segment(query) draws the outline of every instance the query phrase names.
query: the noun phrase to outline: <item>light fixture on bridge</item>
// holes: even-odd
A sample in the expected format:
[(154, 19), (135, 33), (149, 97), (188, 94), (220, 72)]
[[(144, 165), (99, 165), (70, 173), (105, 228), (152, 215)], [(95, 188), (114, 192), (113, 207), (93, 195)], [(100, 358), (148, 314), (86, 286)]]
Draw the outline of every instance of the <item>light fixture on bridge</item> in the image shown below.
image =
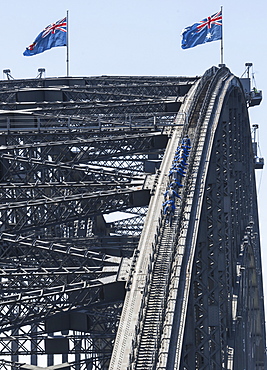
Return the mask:
[(249, 74), (250, 70), (250, 69), (253, 65), (253, 63), (247, 62), (246, 64), (245, 62), (245, 67), (247, 67), (245, 71), (246, 73), (247, 71), (247, 78), (250, 78)]
[(44, 73), (45, 75), (45, 68), (39, 68), (38, 70), (38, 74), (36, 78), (42, 78), (43, 76)]
[(3, 75), (7, 75), (6, 76), (8, 80), (14, 79), (11, 74), (11, 70), (9, 69), (4, 69), (3, 71)]

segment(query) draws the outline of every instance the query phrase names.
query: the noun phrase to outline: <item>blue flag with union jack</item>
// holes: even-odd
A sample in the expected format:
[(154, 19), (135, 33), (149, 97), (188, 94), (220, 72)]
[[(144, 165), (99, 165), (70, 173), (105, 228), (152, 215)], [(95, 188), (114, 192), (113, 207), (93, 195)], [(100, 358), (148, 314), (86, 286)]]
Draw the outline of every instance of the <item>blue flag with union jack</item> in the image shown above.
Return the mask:
[(213, 41), (222, 39), (222, 11), (220, 11), (205, 19), (186, 28), (182, 32), (182, 43), (181, 47), (184, 49), (191, 48), (201, 44)]
[(54, 47), (63, 46), (67, 46), (67, 21), (66, 17), (56, 22), (51, 24), (44, 29), (36, 38), (32, 44), (27, 47), (23, 54), (25, 56), (32, 56), (41, 53)]

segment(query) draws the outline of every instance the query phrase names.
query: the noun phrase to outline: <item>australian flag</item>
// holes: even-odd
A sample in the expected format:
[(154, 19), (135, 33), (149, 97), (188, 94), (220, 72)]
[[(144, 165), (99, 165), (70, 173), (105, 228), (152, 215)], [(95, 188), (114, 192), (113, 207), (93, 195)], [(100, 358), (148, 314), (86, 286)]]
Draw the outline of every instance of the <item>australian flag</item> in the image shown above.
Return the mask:
[(222, 39), (222, 11), (220, 11), (205, 19), (186, 28), (182, 32), (182, 43), (181, 47), (184, 49), (191, 48), (200, 44)]
[(25, 56), (32, 56), (43, 52), (54, 47), (61, 46), (67, 46), (67, 21), (66, 17), (56, 22), (51, 24), (44, 29), (36, 38), (32, 44), (27, 47), (23, 54)]

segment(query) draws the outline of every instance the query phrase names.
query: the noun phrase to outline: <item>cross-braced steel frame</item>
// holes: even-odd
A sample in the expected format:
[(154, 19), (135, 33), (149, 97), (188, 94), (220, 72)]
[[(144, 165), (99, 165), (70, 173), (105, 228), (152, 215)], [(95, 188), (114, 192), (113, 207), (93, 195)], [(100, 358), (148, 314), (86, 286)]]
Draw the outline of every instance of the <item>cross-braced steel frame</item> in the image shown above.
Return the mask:
[[(248, 368), (265, 369), (265, 335), (258, 225), (253, 160), (248, 114), (241, 86), (226, 68), (212, 68), (202, 78), (168, 77), (119, 77), (71, 78), (0, 81), (0, 182), (1, 282), (0, 317), (0, 368), (29, 369), (33, 366), (68, 369), (194, 369), (233, 369)], [(165, 223), (161, 206), (175, 149), (186, 133), (192, 140), (192, 149), (173, 229)], [(157, 271), (161, 271), (163, 288), (157, 298), (152, 293)], [(154, 316), (153, 331), (148, 328), (149, 304), (163, 313)], [(153, 339), (147, 347), (145, 338), (150, 332)], [(143, 358), (142, 346), (146, 347), (147, 360)], [(250, 360), (246, 354), (253, 353)]]

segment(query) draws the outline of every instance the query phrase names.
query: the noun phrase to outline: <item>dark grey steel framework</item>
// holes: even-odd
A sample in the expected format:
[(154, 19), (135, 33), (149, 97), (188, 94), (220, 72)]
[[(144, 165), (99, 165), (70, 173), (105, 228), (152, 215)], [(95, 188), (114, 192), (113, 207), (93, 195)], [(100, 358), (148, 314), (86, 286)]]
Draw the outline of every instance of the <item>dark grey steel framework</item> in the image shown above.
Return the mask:
[[(252, 148), (247, 104), (239, 80), (225, 67), (213, 67), (200, 78), (172, 77), (117, 77), (67, 78), (0, 81), (0, 171), (1, 185), (0, 197), (1, 264), (0, 337), (1, 369), (32, 369), (31, 365), (51, 368), (72, 369), (266, 369), (265, 342), (265, 327), (259, 234)], [(192, 142), (187, 172), (172, 226), (168, 225), (162, 213), (163, 194), (168, 184), (168, 173), (177, 147), (186, 133)]]

